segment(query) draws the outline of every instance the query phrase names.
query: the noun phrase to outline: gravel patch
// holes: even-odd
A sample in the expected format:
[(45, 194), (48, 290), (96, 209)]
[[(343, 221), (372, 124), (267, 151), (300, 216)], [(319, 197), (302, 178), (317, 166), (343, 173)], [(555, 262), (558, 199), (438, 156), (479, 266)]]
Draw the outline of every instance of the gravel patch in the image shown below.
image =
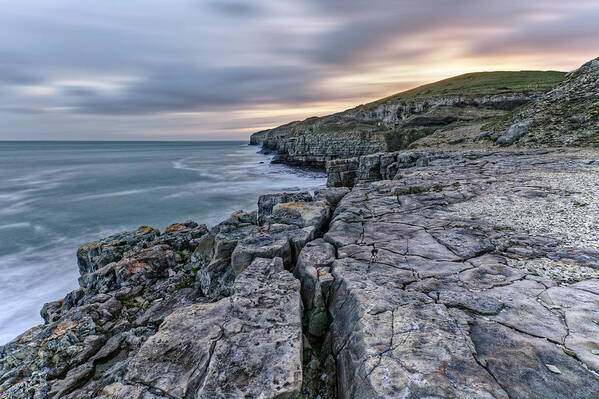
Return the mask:
[(508, 266), (525, 270), (538, 276), (546, 277), (558, 281), (565, 283), (580, 281), (592, 278), (599, 278), (599, 270), (594, 268), (569, 262), (556, 261), (545, 258), (530, 260), (520, 260), (507, 258)]
[(541, 196), (527, 196), (525, 191), (515, 195), (511, 192), (507, 195), (503, 195), (502, 191), (479, 196), (470, 201), (453, 206), (456, 216), (467, 218), (482, 218), (498, 227), (505, 227), (530, 234), (551, 237), (561, 240), (566, 247), (590, 248), (599, 249), (599, 187), (599, 168), (586, 168), (582, 170), (575, 170), (564, 172), (543, 172), (533, 171), (527, 174), (529, 178), (528, 188), (545, 194)]

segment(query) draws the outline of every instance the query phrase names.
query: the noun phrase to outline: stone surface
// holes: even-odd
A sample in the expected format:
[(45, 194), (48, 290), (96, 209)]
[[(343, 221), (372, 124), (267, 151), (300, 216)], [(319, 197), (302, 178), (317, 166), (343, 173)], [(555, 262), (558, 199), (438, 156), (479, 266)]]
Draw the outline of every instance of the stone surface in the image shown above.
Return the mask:
[(295, 397), (301, 388), (301, 357), (302, 339), (299, 282), (288, 272), (283, 269), (281, 258), (269, 259), (258, 258), (240, 274), (236, 281), (233, 295), (214, 303), (193, 305), (180, 308), (168, 317), (155, 335), (146, 341), (130, 364), (124, 380), (133, 384), (138, 383), (154, 388), (173, 397), (218, 398), (243, 397)]
[(82, 246), (78, 253), (81, 271), (80, 288), (42, 307), (45, 323), (27, 331), (0, 349), (0, 398), (318, 398), (589, 398), (599, 397), (599, 250), (598, 154), (584, 151), (526, 151), (478, 152), (413, 151), (379, 154), (347, 161), (354, 177), (334, 180), (348, 183), (353, 188), (330, 188), (314, 193), (266, 195), (256, 212), (238, 212), (212, 228), (190, 222), (171, 225), (162, 234), (148, 227)]
[(315, 191), (314, 199), (317, 201), (323, 201), (335, 208), (339, 202), (343, 197), (349, 193), (350, 189), (347, 187), (339, 187), (335, 188), (328, 188)]
[(281, 203), (302, 202), (308, 202), (312, 201), (312, 197), (310, 193), (306, 192), (302, 192), (298, 193), (284, 193), (268, 194), (260, 196), (258, 202), (258, 223), (262, 224), (266, 222), (268, 217), (272, 214), (274, 206)]
[(319, 232), (323, 229), (330, 218), (331, 209), (327, 202), (319, 201), (313, 202), (298, 202), (280, 203), (275, 205), (271, 214), (267, 219), (272, 223), (283, 223), (292, 224), (302, 228), (312, 226)]
[[(41, 311), (46, 324), (33, 328), (0, 349), (0, 398), (188, 398), (238, 398), (297, 397), (302, 387), (302, 370), (303, 340), (300, 283), (289, 270), (293, 270), (299, 253), (329, 221), (332, 206), (325, 202), (313, 202), (310, 193), (292, 193), (262, 197), (258, 212), (235, 212), (226, 220), (211, 228), (191, 222), (169, 225), (162, 234), (149, 227), (83, 245), (77, 253), (81, 273), (80, 288), (70, 293), (63, 299), (46, 304)], [(269, 219), (274, 206), (282, 201), (294, 201), (295, 207), (309, 209), (298, 214), (279, 214), (276, 222)], [(343, 196), (332, 192), (333, 202)], [(259, 212), (266, 222), (259, 226)]]
[(509, 145), (514, 143), (519, 140), (522, 136), (526, 134), (533, 124), (532, 120), (521, 121), (510, 126), (508, 130), (496, 139), (496, 143), (502, 145)]
[[(336, 247), (338, 259), (331, 266), (334, 283), (328, 305), (331, 322), (325, 342), (330, 342), (329, 352), (337, 359), (337, 393), (340, 398), (450, 397), (463, 398), (555, 398), (572, 397), (591, 398), (599, 395), (599, 383), (593, 351), (599, 331), (596, 309), (598, 286), (594, 274), (573, 276), (569, 271), (557, 269), (550, 275), (520, 264), (559, 256), (574, 268), (587, 268), (583, 254), (589, 254), (594, 243), (592, 230), (573, 239), (566, 224), (554, 224), (551, 218), (553, 210), (543, 205), (552, 192), (563, 201), (573, 201), (580, 196), (585, 198), (585, 210), (576, 226), (596, 225), (595, 199), (584, 196), (595, 191), (594, 184), (578, 184), (575, 191), (558, 190), (564, 181), (551, 176), (561, 170), (568, 180), (598, 175), (599, 169), (578, 153), (531, 151), (515, 153), (429, 153), (426, 157), (428, 165), (398, 168), (392, 180), (369, 182), (373, 163), (389, 164), (389, 153), (361, 159), (368, 167), (358, 168), (352, 191), (339, 203), (324, 239)], [(481, 204), (507, 197), (518, 205), (520, 200), (536, 204), (537, 213), (529, 215), (537, 233), (531, 235), (517, 210), (505, 209), (498, 218)], [(415, 157), (412, 153), (391, 155), (408, 160)]]
[(295, 273), (301, 282), (301, 291), (308, 333), (317, 337), (323, 336), (327, 330), (328, 324), (328, 316), (326, 307), (333, 279), (330, 273), (330, 268), (336, 257), (336, 252), (334, 247), (322, 239), (317, 239), (309, 243), (302, 249), (297, 260), (297, 264)]

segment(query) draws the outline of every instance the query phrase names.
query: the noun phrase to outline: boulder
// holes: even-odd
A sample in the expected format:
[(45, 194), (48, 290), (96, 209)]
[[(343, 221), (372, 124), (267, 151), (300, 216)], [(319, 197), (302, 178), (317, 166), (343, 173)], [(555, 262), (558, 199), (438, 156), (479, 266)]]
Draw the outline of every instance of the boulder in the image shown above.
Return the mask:
[(314, 202), (293, 202), (276, 204), (273, 208), (272, 213), (267, 220), (271, 223), (275, 223), (295, 225), (301, 228), (312, 226), (319, 232), (327, 225), (331, 215), (331, 207), (326, 203), (319, 200)]
[(271, 214), (275, 205), (280, 203), (299, 202), (311, 202), (312, 198), (311, 194), (307, 192), (299, 192), (297, 193), (286, 193), (268, 194), (260, 196), (258, 202), (258, 210), (257, 214), (258, 222), (261, 225), (266, 222), (267, 217)]
[(533, 124), (533, 120), (528, 120), (520, 122), (511, 125), (507, 131), (497, 138), (496, 143), (502, 145), (510, 145), (514, 143), (520, 139), (530, 129)]
[(302, 340), (299, 283), (291, 274), (283, 269), (282, 258), (264, 259), (258, 258), (238, 276), (232, 297), (214, 303), (193, 305), (179, 309), (168, 317), (155, 335), (144, 344), (130, 365), (126, 376), (127, 380), (156, 388), (163, 393), (176, 397), (212, 398), (219, 397), (294, 397), (299, 394), (301, 386), (301, 358)]

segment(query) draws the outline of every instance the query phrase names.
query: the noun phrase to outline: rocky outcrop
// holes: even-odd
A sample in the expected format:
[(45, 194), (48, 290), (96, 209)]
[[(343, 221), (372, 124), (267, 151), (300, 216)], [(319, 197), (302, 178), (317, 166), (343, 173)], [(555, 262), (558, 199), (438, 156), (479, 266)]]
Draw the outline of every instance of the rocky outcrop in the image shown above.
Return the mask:
[(402, 151), (398, 152), (377, 153), (354, 158), (335, 160), (327, 162), (326, 168), (327, 174), (327, 187), (352, 187), (359, 183), (365, 183), (380, 180), (389, 180), (394, 178), (398, 173), (402, 169), (427, 166), (429, 161), (437, 157), (446, 158), (449, 154), (441, 152), (435, 152)]
[[(575, 154), (538, 153), (497, 153), (473, 153), (428, 157), (428, 165), (399, 169), (392, 179), (358, 184), (339, 204), (324, 240), (336, 247), (337, 258), (330, 267), (334, 280), (328, 303), (331, 323), (326, 341), (337, 365), (338, 398), (444, 397), (461, 398), (591, 398), (599, 395), (598, 326), (595, 322), (599, 297), (599, 256), (592, 230), (582, 227), (596, 220), (599, 203), (593, 199), (599, 164)], [(360, 162), (375, 165), (366, 156)], [(422, 159), (418, 153), (412, 159)]]
[(171, 225), (162, 233), (145, 226), (132, 233), (124, 233), (84, 245), (76, 252), (80, 271), (80, 287), (61, 300), (46, 304), (42, 310), (45, 324), (33, 328), (0, 349), (0, 398), (276, 398), (297, 397), (301, 393), (304, 342), (300, 281), (294, 276), (296, 260), (305, 245), (316, 238), (328, 224), (334, 206), (347, 191), (321, 190), (317, 199), (308, 193), (276, 194), (261, 196), (257, 212), (235, 212), (230, 218), (211, 228), (191, 222)]
[(599, 146), (599, 57), (586, 63), (578, 69), (568, 74), (565, 80), (551, 90), (497, 123), (484, 127), (488, 132), (486, 138), (500, 145), (511, 145), (531, 147), (582, 146)]
[[(281, 258), (268, 259), (256, 258), (236, 279), (233, 295), (214, 303), (197, 304), (181, 307), (168, 316), (155, 334), (144, 343), (130, 363), (124, 380), (167, 393), (169, 397), (185, 397), (206, 398), (231, 397), (297, 397), (301, 388), (301, 362), (302, 340), (299, 283), (289, 272), (284, 270)], [(111, 394), (115, 384), (104, 387), (102, 398), (123, 397)], [(134, 391), (145, 393), (151, 390), (137, 386)], [(120, 389), (124, 384), (117, 381), (116, 386)]]
[(251, 135), (250, 140), (250, 145), (263, 145), (265, 139), (267, 135), (268, 130), (264, 130), (255, 133)]
[(284, 162), (297, 165), (324, 167), (327, 161), (360, 156), (383, 151), (393, 151), (407, 148), (411, 143), (445, 129), (451, 130), (462, 129), (466, 126), (481, 126), (484, 122), (500, 117), (540, 96), (563, 78), (563, 73), (524, 71), (468, 74), (421, 87), (339, 113), (319, 118), (315, 117), (259, 132), (251, 136), (250, 143), (263, 145), (264, 148), (278, 152), (275, 162)]
[(261, 196), (256, 212), (235, 212), (230, 218), (210, 228), (190, 222), (171, 225), (162, 233), (148, 227), (83, 245), (77, 253), (81, 275), (79, 288), (60, 300), (45, 305), (42, 312), (45, 322), (0, 348), (0, 398), (378, 398), (595, 398), (599, 396), (599, 243), (596, 233), (599, 214), (597, 153), (536, 151), (465, 152), (414, 151), (376, 154), (329, 162), (329, 183), (332, 187), (313, 193), (280, 193)]

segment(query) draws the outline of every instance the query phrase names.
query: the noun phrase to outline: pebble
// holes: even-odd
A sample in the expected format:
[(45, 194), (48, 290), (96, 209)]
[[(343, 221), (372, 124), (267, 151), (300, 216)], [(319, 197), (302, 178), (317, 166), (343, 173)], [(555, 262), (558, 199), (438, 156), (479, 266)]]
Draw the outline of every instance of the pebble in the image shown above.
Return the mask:
[(561, 374), (561, 372), (558, 367), (554, 366), (556, 365), (546, 364), (547, 368), (552, 372), (556, 374)]

